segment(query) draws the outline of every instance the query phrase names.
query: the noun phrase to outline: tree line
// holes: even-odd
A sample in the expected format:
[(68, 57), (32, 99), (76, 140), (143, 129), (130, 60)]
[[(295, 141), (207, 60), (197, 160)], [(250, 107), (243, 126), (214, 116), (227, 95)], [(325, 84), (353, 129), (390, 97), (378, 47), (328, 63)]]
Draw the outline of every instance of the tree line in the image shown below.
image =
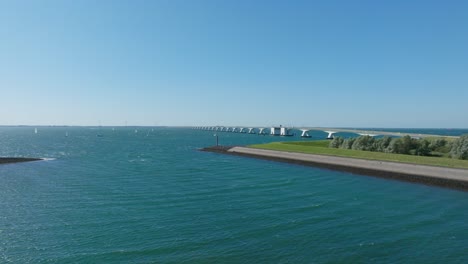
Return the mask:
[(376, 138), (369, 136), (362, 136), (354, 138), (348, 138), (336, 137), (330, 142), (329, 147), (333, 148), (337, 148), (358, 150), (380, 152), (402, 154), (425, 156), (444, 156), (459, 159), (468, 160), (468, 135), (464, 135), (452, 141), (441, 138), (437, 138), (427, 139), (423, 138), (419, 139), (413, 138), (406, 136), (399, 138), (394, 138), (387, 136), (380, 138)]

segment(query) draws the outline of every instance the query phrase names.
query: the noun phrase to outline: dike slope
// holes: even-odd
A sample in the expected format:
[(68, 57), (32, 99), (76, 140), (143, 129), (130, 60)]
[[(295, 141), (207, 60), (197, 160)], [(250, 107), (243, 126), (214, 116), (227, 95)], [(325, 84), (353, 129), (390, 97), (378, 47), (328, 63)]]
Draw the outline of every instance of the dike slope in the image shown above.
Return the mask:
[(208, 147), (201, 150), (206, 151), (271, 160), (324, 168), (335, 170), (345, 171), (353, 173), (371, 176), (401, 180), (457, 189), (468, 190), (468, 170), (431, 166), (402, 163), (339, 157), (323, 155), (310, 154), (260, 149), (234, 146), (236, 147)]

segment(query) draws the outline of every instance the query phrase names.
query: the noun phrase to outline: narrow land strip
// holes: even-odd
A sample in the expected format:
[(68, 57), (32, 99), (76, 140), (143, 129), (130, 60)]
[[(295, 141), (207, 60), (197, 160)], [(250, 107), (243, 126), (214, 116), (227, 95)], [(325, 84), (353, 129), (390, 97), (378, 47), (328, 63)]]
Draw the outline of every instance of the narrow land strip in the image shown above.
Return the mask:
[(38, 161), (43, 159), (37, 158), (31, 158), (13, 157), (0, 157), (0, 164), (4, 164), (15, 163), (23, 162)]
[(202, 150), (207, 151), (258, 158), (269, 160), (279, 161), (304, 165), (343, 171), (372, 176), (402, 180), (464, 190), (468, 190), (468, 170), (442, 167), (383, 161), (370, 160), (351, 158), (337, 157), (322, 155), (259, 149), (244, 147), (210, 147)]
[(366, 130), (362, 129), (340, 128), (333, 128), (311, 127), (306, 127), (305, 129), (313, 130), (318, 131), (330, 131), (341, 132), (361, 134), (370, 134), (386, 136), (403, 136), (407, 135), (413, 137), (418, 138), (433, 137), (440, 138), (455, 139), (460, 137), (458, 136), (441, 135), (435, 134), (413, 133), (409, 132), (387, 131), (376, 130), (370, 129)]

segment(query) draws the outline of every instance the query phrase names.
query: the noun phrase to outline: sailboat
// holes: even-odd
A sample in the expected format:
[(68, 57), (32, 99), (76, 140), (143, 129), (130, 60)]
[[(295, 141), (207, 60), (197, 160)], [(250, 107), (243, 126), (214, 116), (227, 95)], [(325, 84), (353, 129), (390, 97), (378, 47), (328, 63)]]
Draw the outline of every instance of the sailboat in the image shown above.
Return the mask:
[(34, 133), (37, 134), (38, 132), (37, 128), (35, 128)]
[(99, 121), (99, 130), (97, 136), (98, 137), (103, 137), (103, 134), (101, 134), (101, 127), (102, 129), (101, 121)]

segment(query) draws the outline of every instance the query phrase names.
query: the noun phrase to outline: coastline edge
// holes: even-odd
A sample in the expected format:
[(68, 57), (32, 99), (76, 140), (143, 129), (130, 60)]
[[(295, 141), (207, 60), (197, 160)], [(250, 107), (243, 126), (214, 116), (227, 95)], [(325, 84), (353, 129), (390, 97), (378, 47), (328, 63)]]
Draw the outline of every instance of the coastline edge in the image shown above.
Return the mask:
[[(289, 152), (269, 150), (269, 155), (263, 155), (250, 150), (256, 150), (251, 148), (235, 146), (213, 146), (200, 149), (200, 151), (219, 153), (260, 159), (300, 165), (305, 166), (323, 168), (338, 171), (342, 171), (362, 175), (381, 178), (397, 180), (415, 183), (421, 183), (427, 185), (436, 186), (459, 190), (468, 191), (468, 170), (452, 169), (461, 172), (467, 176), (466, 180), (459, 177), (452, 177), (449, 175), (422, 175), (411, 171), (405, 172), (394, 170), (388, 170), (378, 169), (367, 166), (352, 166), (344, 164), (325, 162), (312, 158), (307, 160), (299, 159), (292, 157), (285, 157), (285, 155), (290, 155), (295, 153)], [(393, 162), (378, 162), (388, 164), (392, 163), (398, 166), (418, 167), (432, 169), (434, 168), (430, 166), (408, 164)], [(338, 157), (342, 160), (348, 160), (353, 161), (358, 160), (362, 162), (368, 162), (368, 160), (364, 160), (352, 158), (344, 158)], [(326, 159), (330, 159), (330, 156), (320, 155), (303, 154), (303, 155), (320, 156)], [(369, 161), (374, 163), (377, 161)]]

